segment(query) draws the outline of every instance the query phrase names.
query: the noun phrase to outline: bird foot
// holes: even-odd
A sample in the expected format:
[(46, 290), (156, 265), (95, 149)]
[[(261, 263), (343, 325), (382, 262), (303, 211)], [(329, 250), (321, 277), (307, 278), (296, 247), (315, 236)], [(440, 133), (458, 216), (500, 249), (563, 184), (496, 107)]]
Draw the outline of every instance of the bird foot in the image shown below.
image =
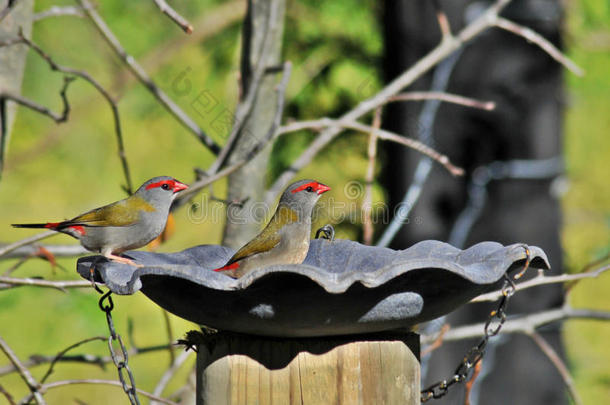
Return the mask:
[(103, 256), (113, 261), (126, 264), (137, 267), (145, 267), (141, 264), (135, 263), (134, 261), (128, 258), (112, 254), (108, 254)]
[(319, 239), (320, 238), (320, 234), (322, 234), (322, 238), (330, 241), (334, 241), (335, 235), (335, 231), (333, 226), (329, 224), (326, 224), (317, 230), (315, 235), (315, 239)]

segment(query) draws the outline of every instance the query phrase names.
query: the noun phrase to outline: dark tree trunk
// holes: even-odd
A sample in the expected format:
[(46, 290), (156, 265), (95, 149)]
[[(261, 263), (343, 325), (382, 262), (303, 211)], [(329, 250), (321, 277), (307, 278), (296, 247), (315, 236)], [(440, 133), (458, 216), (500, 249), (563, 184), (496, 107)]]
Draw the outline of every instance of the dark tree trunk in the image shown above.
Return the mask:
[[(455, 221), (466, 205), (468, 197), (467, 186), (475, 169), (495, 161), (552, 158), (561, 155), (562, 87), (562, 68), (539, 48), (514, 35), (496, 29), (488, 31), (468, 46), (459, 57), (449, 81), (447, 92), (497, 102), (496, 111), (489, 112), (448, 104), (442, 104), (435, 119), (433, 135), (435, 147), (467, 171), (465, 178), (454, 178), (437, 165), (433, 168), (419, 200), (410, 215), (410, 220), (397, 235), (391, 247), (401, 250), (424, 239), (448, 240)], [(486, 239), (507, 244), (522, 242), (542, 247), (549, 257), (554, 273), (562, 271), (560, 239), (560, 206), (551, 189), (553, 177), (539, 180), (492, 180), (487, 189), (487, 199), (481, 214), (465, 241), (465, 247)], [(480, 396), (475, 404), (561, 404), (566, 402), (562, 380), (553, 366), (528, 337), (509, 337), (482, 363), (494, 367), (488, 375), (479, 377)], [(441, 38), (431, 2), (385, 1), (383, 20), (385, 32), (385, 72), (387, 80), (391, 80), (430, 50)], [(547, 0), (517, 1), (506, 9), (503, 15), (517, 22), (531, 27), (556, 44), (560, 45), (561, 10), (555, 1)], [(384, 179), (392, 208), (399, 203), (412, 181), (414, 169), (421, 157), (415, 153), (390, 146), (385, 150), (386, 162)], [(436, 380), (449, 377), (464, 354), (475, 341), (446, 345), (434, 352), (423, 387)], [(518, 294), (509, 304), (509, 313), (530, 312), (562, 304), (561, 286), (548, 286)], [(393, 104), (385, 112), (384, 127), (401, 134), (417, 138), (420, 103)], [(488, 6), (492, 2), (441, 1), (455, 32), (464, 26), (468, 15)], [(450, 324), (480, 322), (486, 318), (493, 305), (469, 306), (449, 316)], [(543, 333), (555, 349), (562, 353), (559, 327)], [(462, 389), (453, 389), (454, 393), (437, 403), (462, 403)], [(429, 90), (431, 74), (416, 83), (410, 90)]]

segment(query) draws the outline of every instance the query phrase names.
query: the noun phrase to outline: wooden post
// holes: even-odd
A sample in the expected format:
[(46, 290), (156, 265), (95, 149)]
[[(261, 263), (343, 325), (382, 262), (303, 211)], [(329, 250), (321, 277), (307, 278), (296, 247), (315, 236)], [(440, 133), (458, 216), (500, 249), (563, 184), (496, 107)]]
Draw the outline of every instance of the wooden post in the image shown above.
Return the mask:
[(401, 405), (420, 404), (420, 395), (419, 335), (412, 333), (390, 333), (341, 337), (331, 337), (286, 339), (221, 333), (207, 337), (198, 345), (197, 368), (197, 405), (316, 405), (320, 404)]

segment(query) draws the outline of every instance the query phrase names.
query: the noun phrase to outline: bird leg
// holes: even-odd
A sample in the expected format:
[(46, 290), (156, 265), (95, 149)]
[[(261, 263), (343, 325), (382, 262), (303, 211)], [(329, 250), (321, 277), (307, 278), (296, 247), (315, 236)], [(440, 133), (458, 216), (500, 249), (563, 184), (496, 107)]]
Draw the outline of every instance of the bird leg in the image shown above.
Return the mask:
[(320, 239), (320, 234), (324, 235), (321, 237), (330, 241), (334, 241), (335, 235), (335, 231), (333, 226), (329, 224), (327, 224), (317, 230), (315, 235), (315, 239)]
[(137, 267), (145, 267), (141, 264), (137, 264), (132, 260), (128, 258), (112, 254), (113, 253), (105, 253), (104, 256), (105, 257), (113, 261), (117, 262), (131, 265)]

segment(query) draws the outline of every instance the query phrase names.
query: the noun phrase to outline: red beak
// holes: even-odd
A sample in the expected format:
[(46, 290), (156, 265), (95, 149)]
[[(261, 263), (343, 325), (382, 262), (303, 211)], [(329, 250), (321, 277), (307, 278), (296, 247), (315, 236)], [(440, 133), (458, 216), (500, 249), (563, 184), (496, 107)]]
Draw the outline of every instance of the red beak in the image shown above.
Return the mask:
[(316, 189), (317, 194), (319, 195), (325, 192), (330, 190), (331, 188), (323, 184), (319, 183)]
[(176, 180), (175, 179), (173, 190), (174, 193), (184, 190), (188, 188), (188, 185), (182, 183)]

